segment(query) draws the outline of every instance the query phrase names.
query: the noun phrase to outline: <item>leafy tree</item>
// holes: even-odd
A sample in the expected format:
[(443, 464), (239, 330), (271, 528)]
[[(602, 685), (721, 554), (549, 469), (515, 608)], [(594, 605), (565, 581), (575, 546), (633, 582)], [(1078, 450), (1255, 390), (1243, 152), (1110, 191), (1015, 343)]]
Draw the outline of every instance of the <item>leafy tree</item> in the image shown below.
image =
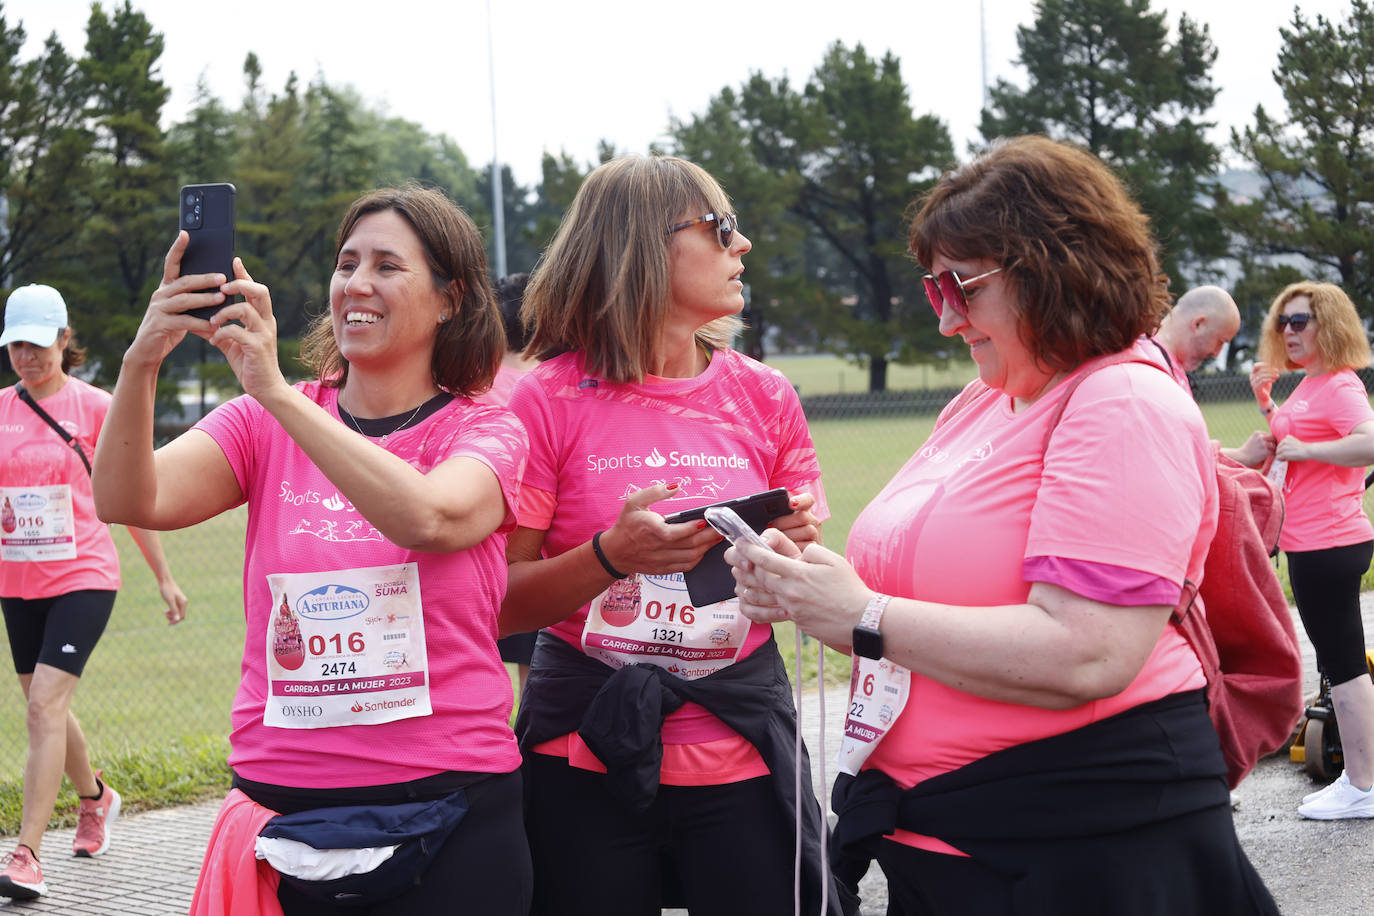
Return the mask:
[(1353, 0), (1348, 19), (1337, 23), (1319, 15), (1308, 21), (1297, 8), (1289, 25), (1280, 29), (1283, 42), (1274, 76), (1287, 106), (1287, 118), (1276, 119), (1258, 105), (1253, 125), (1232, 133), (1232, 145), (1262, 177), (1262, 191), (1250, 201), (1222, 196), (1221, 210), (1249, 253), (1307, 264), (1313, 273), (1341, 284), (1365, 314), (1374, 314), (1374, 276), (1369, 257), (1374, 247), (1374, 11), (1367, 0)]
[[(530, 272), (540, 252), (533, 244), (533, 235), (537, 214), (537, 203), (530, 188), (519, 184), (509, 166), (503, 163), (501, 181), (507, 273)], [(492, 169), (490, 163), (482, 172), (477, 182), (476, 199), (471, 202), (458, 200), (477, 222), (487, 238), (488, 266), (493, 275), (497, 270), (495, 251), (495, 225), (492, 204)]]
[[(176, 198), (164, 153), (164, 137), (158, 121), (169, 92), (158, 76), (158, 62), (163, 50), (163, 38), (127, 0), (108, 15), (99, 4), (93, 4), (87, 27), (86, 53), (79, 63), (90, 93), (88, 111), (96, 136), (93, 183), (94, 216), (86, 226), (83, 274), (68, 281), (78, 313), (101, 320), (86, 322), (88, 342), (94, 331), (106, 353), (117, 353), (132, 338), (150, 295), (161, 275), (161, 264), (176, 217)], [(118, 365), (101, 363), (100, 376), (111, 377)]]
[(1225, 234), (1207, 203), (1220, 152), (1204, 137), (1212, 122), (1200, 120), (1211, 107), (1217, 92), (1209, 72), (1217, 54), (1207, 26), (1181, 14), (1173, 41), (1163, 12), (1151, 12), (1148, 0), (1036, 0), (1034, 25), (1018, 27), (1019, 63), (1027, 69), (1028, 85), (1023, 89), (1001, 79), (990, 89), (991, 107), (983, 111), (980, 129), (984, 139), (1038, 132), (1084, 146), (1118, 171), (1150, 217), (1163, 247), (1164, 270), (1176, 281), (1199, 281), (1211, 273), (1207, 265), (1225, 254)]
[(88, 185), (93, 134), (84, 126), (86, 92), (79, 69), (53, 34), (46, 40), (41, 58), (21, 64), (15, 59), (25, 34), (20, 26), (8, 30), (0, 19), (0, 146), (0, 190), (7, 206), (5, 224), (0, 229), (0, 276), (14, 285), (30, 282), (59, 282), (64, 264), (72, 261), (74, 243), (91, 212)]
[(527, 230), (530, 247), (539, 255), (552, 240), (564, 213), (571, 205), (577, 191), (590, 169), (576, 162), (566, 151), (561, 151), (557, 157), (546, 151), (541, 158), (541, 179), (534, 189), (535, 199), (533, 206), (532, 221)]
[(199, 184), (226, 181), (232, 176), (238, 140), (235, 135), (233, 114), (211, 92), (203, 75), (197, 82), (191, 113), (185, 121), (175, 124), (167, 133), (167, 158), (176, 175), (178, 184)]
[[(913, 359), (933, 349), (919, 277), (906, 256), (905, 209), (954, 158), (947, 128), (932, 115), (914, 116), (897, 57), (889, 53), (879, 59), (869, 56), (861, 44), (849, 49), (836, 42), (800, 93), (784, 77), (773, 81), (756, 72), (736, 93), (727, 91), (713, 99), (707, 114), (675, 127), (675, 137), (683, 154), (702, 159), (712, 149), (725, 158), (716, 170), (738, 201), (759, 206), (753, 225), (761, 228), (770, 212), (784, 212), (799, 224), (803, 242), (779, 229), (778, 248), (769, 251), (768, 273), (791, 278), (768, 293), (769, 308), (809, 310), (822, 347), (869, 364), (870, 390), (885, 390), (888, 359)], [(802, 263), (786, 264), (784, 251), (800, 252)]]

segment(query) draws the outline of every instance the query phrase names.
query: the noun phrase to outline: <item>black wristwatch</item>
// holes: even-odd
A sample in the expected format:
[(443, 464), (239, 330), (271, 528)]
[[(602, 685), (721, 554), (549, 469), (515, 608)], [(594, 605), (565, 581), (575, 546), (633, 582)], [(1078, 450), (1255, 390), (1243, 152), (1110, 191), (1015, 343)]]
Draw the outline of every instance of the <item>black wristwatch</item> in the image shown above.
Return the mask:
[(858, 656), (876, 660), (884, 656), (884, 641), (879, 625), (891, 596), (875, 593), (866, 605), (861, 620), (852, 630), (851, 643), (853, 653)]

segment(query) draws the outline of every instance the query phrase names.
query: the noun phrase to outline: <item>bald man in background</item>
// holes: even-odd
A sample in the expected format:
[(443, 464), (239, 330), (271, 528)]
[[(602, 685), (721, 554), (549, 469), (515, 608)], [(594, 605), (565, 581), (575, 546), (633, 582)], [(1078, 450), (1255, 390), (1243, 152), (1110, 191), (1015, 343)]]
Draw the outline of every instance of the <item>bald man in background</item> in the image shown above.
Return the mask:
[(1184, 293), (1164, 320), (1154, 338), (1167, 354), (1171, 371), (1186, 389), (1192, 391), (1185, 373), (1194, 371), (1205, 362), (1216, 358), (1225, 344), (1232, 340), (1240, 329), (1241, 317), (1237, 306), (1227, 291), (1215, 286), (1200, 286)]
[[(1162, 359), (1179, 384), (1191, 393), (1191, 384), (1186, 375), (1219, 355), (1221, 348), (1235, 337), (1241, 325), (1240, 313), (1230, 294), (1217, 286), (1201, 286), (1185, 292), (1162, 322), (1158, 331), (1150, 341)], [(1261, 467), (1274, 450), (1273, 437), (1266, 431), (1254, 431), (1246, 442), (1238, 448), (1220, 448), (1222, 454), (1250, 467)]]

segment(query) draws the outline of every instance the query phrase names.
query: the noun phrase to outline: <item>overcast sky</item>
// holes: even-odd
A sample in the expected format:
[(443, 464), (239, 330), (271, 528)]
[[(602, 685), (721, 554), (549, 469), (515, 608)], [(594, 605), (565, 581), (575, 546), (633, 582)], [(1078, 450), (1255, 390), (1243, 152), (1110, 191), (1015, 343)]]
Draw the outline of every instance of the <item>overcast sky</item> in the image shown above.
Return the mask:
[[(623, 151), (640, 152), (665, 135), (670, 119), (702, 112), (711, 96), (757, 72), (803, 84), (832, 42), (861, 43), (875, 57), (890, 49), (900, 60), (916, 113), (934, 112), (948, 124), (960, 155), (976, 134), (982, 91), (979, 3), (926, 0), (739, 0), (657, 3), (640, 0), (490, 0), (498, 152), (522, 183), (535, 183), (544, 150), (591, 162), (601, 137)], [(247, 51), (259, 54), (268, 90), (278, 92), (293, 69), (304, 83), (321, 74), (331, 85), (350, 84), (383, 109), (455, 139), (476, 167), (492, 159), (493, 137), (486, 0), (410, 0), (306, 2), (302, 0), (133, 0), (166, 39), (160, 74), (173, 92), (163, 115), (167, 123), (184, 118), (201, 74), (227, 106), (236, 109), (242, 94), (242, 64)], [(1211, 117), (1222, 125), (1215, 140), (1224, 142), (1228, 126), (1250, 123), (1257, 102), (1276, 114), (1284, 109), (1271, 75), (1280, 43), (1278, 28), (1293, 18), (1292, 0), (1191, 0), (1156, 4), (1175, 25), (1180, 10), (1208, 25), (1219, 52), (1212, 76), (1221, 90)], [(84, 51), (88, 0), (9, 0), (2, 7), (9, 26), (21, 21), (28, 35), (24, 57), (37, 54), (45, 37), (54, 30), (73, 57)], [(1016, 65), (1015, 28), (1032, 22), (1032, 0), (983, 0), (987, 77), (1024, 82)], [(1303, 15), (1344, 19), (1349, 0), (1301, 0)]]

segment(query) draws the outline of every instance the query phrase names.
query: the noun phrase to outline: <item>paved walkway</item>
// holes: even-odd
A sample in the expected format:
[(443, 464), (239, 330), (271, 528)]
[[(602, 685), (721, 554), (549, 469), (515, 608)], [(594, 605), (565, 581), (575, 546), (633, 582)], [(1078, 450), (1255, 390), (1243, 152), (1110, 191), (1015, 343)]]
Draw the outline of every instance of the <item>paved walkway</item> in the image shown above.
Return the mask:
[[(1374, 819), (1330, 822), (1307, 821), (1296, 814), (1298, 799), (1313, 788), (1302, 767), (1283, 754), (1264, 760), (1239, 788), (1240, 803), (1235, 815), (1237, 830), (1245, 849), (1285, 913), (1294, 916), (1341, 916), (1370, 912), (1374, 894)], [(0, 901), (0, 916), (7, 912), (105, 916), (169, 916), (186, 913), (205, 845), (219, 802), (213, 801), (119, 818), (108, 854), (98, 859), (79, 859), (67, 856), (74, 830), (51, 831), (45, 838), (44, 870), (50, 893), (34, 902)], [(844, 689), (828, 690), (826, 697), (826, 750), (831, 757), (838, 748), (846, 700)], [(887, 907), (883, 876), (875, 865), (863, 883), (863, 916), (881, 916)], [(819, 731), (814, 692), (803, 701), (803, 731), (815, 759)], [(1366, 632), (1374, 635), (1374, 593), (1368, 593), (1363, 602)], [(1311, 649), (1303, 637), (1306, 671), (1315, 671)], [(14, 841), (0, 838), (0, 850), (9, 851)], [(1315, 675), (1309, 675), (1310, 687), (1315, 691)]]

